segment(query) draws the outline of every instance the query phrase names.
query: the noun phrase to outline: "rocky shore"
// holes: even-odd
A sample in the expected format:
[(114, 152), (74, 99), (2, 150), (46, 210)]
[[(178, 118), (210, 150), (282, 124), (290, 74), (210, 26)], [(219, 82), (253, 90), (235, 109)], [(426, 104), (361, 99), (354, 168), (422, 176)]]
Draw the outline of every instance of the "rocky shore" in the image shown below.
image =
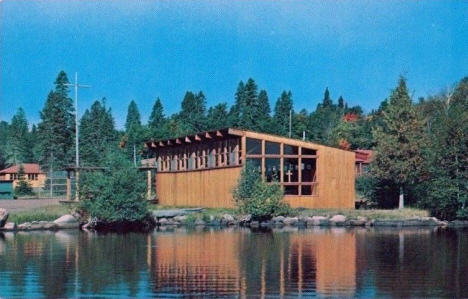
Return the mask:
[(391, 220), (387, 219), (368, 219), (364, 217), (360, 217), (349, 219), (345, 215), (322, 216), (311, 216), (287, 217), (281, 216), (275, 217), (268, 221), (259, 222), (252, 219), (251, 215), (245, 215), (237, 218), (229, 214), (225, 214), (218, 218), (214, 217), (205, 220), (198, 218), (191, 222), (187, 215), (179, 215), (172, 217), (155, 217), (155, 221), (159, 226), (182, 225), (207, 226), (241, 226), (254, 228), (263, 227), (282, 227), (286, 226), (295, 227), (378, 227), (436, 227), (440, 226), (457, 227), (468, 227), (468, 221), (460, 221), (456, 220), (451, 222), (441, 221), (433, 217), (420, 217), (416, 218)]
[[(206, 216), (200, 217), (198, 213), (204, 209), (197, 208), (195, 209), (186, 209), (160, 210), (151, 212), (149, 216), (153, 225), (158, 226), (216, 226), (220, 227), (235, 226), (240, 226), (253, 228), (268, 227), (272, 228), (291, 227), (391, 227), (468, 227), (468, 221), (461, 221), (457, 220), (449, 222), (445, 221), (441, 221), (433, 217), (419, 217), (404, 219), (368, 219), (365, 217), (348, 218), (344, 215), (316, 216), (307, 216), (287, 217), (281, 216), (275, 217), (268, 221), (259, 222), (254, 220), (251, 215), (245, 215), (238, 217), (227, 213), (219, 216)], [(72, 215), (65, 215), (51, 222), (43, 221), (35, 221), (18, 224), (7, 221), (9, 213), (4, 209), (0, 209), (0, 231), (19, 231), (42, 230), (79, 229), (90, 229), (90, 223), (96, 219), (84, 221), (78, 214)]]

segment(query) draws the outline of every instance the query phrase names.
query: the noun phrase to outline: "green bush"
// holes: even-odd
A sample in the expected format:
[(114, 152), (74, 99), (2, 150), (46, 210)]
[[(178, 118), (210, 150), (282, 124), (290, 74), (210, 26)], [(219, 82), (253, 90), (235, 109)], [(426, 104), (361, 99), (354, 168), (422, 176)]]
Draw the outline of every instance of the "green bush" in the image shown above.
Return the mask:
[(257, 172), (251, 163), (247, 162), (243, 168), (237, 185), (232, 192), (235, 203), (241, 213), (251, 214), (253, 219), (259, 221), (268, 220), (275, 216), (286, 215), (291, 211), (289, 204), (285, 203), (283, 200), (284, 193), (281, 187), (278, 183), (268, 184), (262, 180), (260, 173)]
[(81, 201), (80, 208), (87, 212), (91, 217), (95, 217), (100, 221), (105, 223), (130, 222), (143, 221), (146, 217), (148, 213), (145, 195), (146, 189), (146, 181), (142, 173), (129, 161), (119, 152), (109, 153), (105, 163), (106, 169), (102, 171), (85, 172), (80, 174), (79, 188), (79, 196)]
[(26, 179), (26, 175), (25, 173), (24, 166), (21, 164), (19, 168), (18, 175), (18, 182), (14, 190), (14, 192), (15, 196), (19, 197), (24, 196), (31, 196), (35, 195), (35, 194), (31, 185)]

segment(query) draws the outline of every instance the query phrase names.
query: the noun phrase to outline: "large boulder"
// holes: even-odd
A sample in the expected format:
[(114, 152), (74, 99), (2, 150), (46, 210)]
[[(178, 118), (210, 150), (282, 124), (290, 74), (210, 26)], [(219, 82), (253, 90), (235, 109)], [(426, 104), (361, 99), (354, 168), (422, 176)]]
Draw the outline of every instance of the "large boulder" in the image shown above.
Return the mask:
[(43, 228), (43, 223), (42, 223), (38, 221), (32, 221), (30, 226), (29, 229), (32, 230), (42, 230)]
[(349, 221), (349, 225), (352, 226), (365, 226), (367, 222), (367, 220), (353, 219)]
[(15, 230), (17, 227), (16, 223), (12, 222), (8, 222), (4, 225), (3, 229), (6, 230)]
[(291, 226), (295, 225), (298, 221), (298, 217), (286, 217), (283, 221), (283, 223), (287, 226)]
[(347, 219), (346, 216), (342, 215), (334, 215), (330, 220), (331, 224), (334, 225), (339, 226), (343, 226), (345, 223)]
[(0, 229), (2, 226), (3, 228), (6, 223), (8, 219), (9, 213), (6, 209), (0, 208)]
[(309, 217), (305, 218), (306, 222), (308, 226), (328, 226), (330, 225), (330, 221), (328, 217), (322, 216), (312, 216), (314, 217)]
[(78, 228), (80, 227), (80, 223), (74, 216), (67, 214), (69, 215), (65, 215), (55, 220), (54, 223), (56, 224), (58, 229), (71, 229)]
[(243, 216), (239, 219), (240, 224), (242, 225), (246, 225), (252, 221), (252, 215), (248, 214)]
[(23, 223), (17, 226), (17, 229), (20, 230), (30, 230), (31, 226), (31, 223), (29, 222), (25, 222), (27, 223)]
[(235, 222), (235, 218), (231, 215), (229, 214), (225, 214), (222, 216), (222, 220), (227, 223)]

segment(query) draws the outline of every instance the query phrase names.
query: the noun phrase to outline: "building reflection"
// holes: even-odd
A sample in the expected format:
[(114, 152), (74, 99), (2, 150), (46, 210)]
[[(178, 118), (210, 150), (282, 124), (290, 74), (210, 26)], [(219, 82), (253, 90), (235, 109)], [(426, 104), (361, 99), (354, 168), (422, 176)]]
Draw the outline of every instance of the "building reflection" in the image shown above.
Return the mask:
[(245, 230), (235, 234), (228, 230), (188, 231), (180, 230), (176, 233), (156, 233), (151, 237), (149, 267), (155, 293), (208, 294), (227, 295), (238, 294), (245, 296), (265, 297), (271, 295), (333, 295), (351, 296), (355, 293), (356, 253), (355, 235), (342, 227), (332, 229), (300, 230), (280, 230), (268, 233)]

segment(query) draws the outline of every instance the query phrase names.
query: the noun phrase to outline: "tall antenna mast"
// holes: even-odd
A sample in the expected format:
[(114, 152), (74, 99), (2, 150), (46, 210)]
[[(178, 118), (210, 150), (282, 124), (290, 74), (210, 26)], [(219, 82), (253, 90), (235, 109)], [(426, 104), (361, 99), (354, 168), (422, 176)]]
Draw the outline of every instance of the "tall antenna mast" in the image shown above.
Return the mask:
[(76, 132), (75, 136), (75, 140), (76, 154), (75, 152), (76, 158), (76, 167), (79, 167), (79, 130), (78, 123), (79, 119), (78, 112), (78, 89), (79, 87), (84, 88), (88, 88), (92, 86), (86, 85), (79, 85), (78, 82), (78, 74), (76, 71), (75, 76), (75, 83), (73, 84), (63, 84), (66, 86), (74, 86), (75, 92), (75, 132)]

